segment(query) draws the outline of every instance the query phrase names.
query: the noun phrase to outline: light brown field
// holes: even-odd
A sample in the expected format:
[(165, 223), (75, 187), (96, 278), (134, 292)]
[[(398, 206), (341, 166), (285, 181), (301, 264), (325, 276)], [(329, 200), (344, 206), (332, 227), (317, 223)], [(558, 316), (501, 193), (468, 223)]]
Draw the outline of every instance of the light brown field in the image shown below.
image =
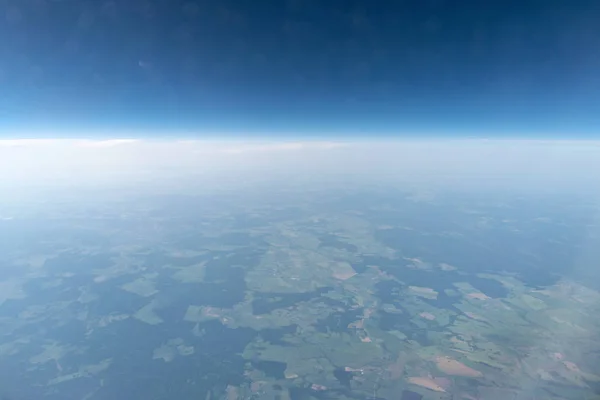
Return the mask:
[(452, 380), (448, 378), (444, 377), (434, 377), (433, 380), (440, 386), (446, 390), (448, 390), (452, 385)]
[(437, 293), (434, 289), (426, 287), (410, 286), (409, 285), (409, 289), (415, 292), (422, 294), (437, 294)]
[(352, 271), (353, 272), (347, 271), (343, 272), (335, 272), (333, 273), (333, 277), (340, 280), (346, 280), (351, 278), (355, 276), (356, 274), (356, 272)]
[(453, 271), (457, 269), (457, 268), (451, 265), (444, 263), (442, 263), (439, 265), (441, 270), (446, 271)]
[(427, 312), (423, 312), (418, 315), (427, 320), (435, 320), (436, 317), (432, 314)]
[(575, 372), (580, 372), (580, 370), (578, 366), (574, 363), (569, 361), (563, 361), (563, 363), (568, 370)]
[(239, 395), (239, 388), (235, 386), (229, 385), (226, 387), (227, 400), (238, 400), (240, 396)]
[(267, 383), (268, 382), (262, 381), (255, 381), (251, 383), (250, 387), (252, 392), (255, 393), (256, 393), (262, 389)]
[(481, 300), (488, 300), (491, 298), (489, 297), (483, 293), (479, 292), (475, 292), (473, 293), (469, 293), (467, 296), (470, 298)]
[(429, 389), (438, 392), (446, 392), (446, 390), (437, 383), (434, 379), (426, 377), (409, 377), (407, 382)]
[(431, 299), (436, 299), (438, 295), (438, 292), (431, 288), (424, 287), (410, 286), (407, 288), (413, 293), (420, 296)]
[(435, 361), (438, 369), (443, 372), (449, 375), (469, 377), (480, 377), (484, 375), (481, 372), (471, 368), (463, 364), (458, 361), (454, 360), (449, 357), (436, 357)]
[(351, 278), (355, 276), (357, 274), (356, 273), (350, 264), (343, 262), (339, 262), (334, 266), (332, 274), (333, 277), (340, 280), (346, 280)]

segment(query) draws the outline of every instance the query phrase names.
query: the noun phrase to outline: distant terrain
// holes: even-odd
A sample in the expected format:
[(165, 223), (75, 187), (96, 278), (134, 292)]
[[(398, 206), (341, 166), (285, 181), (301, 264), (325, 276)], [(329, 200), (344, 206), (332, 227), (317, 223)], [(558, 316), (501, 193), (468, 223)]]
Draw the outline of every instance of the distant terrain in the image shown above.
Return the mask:
[(344, 191), (279, 187), (262, 191), (185, 194), (169, 196), (146, 193), (117, 200), (91, 199), (60, 204), (43, 202), (5, 208), (1, 216), (0, 269), (0, 383), (5, 399), (112, 399), (274, 399), (391, 399), (414, 400), (600, 399), (600, 296), (589, 254), (600, 228), (596, 220), (587, 218), (598, 211), (584, 199), (572, 197), (545, 199), (504, 196), (474, 197), (449, 191), (423, 194), (397, 189), (348, 188)]

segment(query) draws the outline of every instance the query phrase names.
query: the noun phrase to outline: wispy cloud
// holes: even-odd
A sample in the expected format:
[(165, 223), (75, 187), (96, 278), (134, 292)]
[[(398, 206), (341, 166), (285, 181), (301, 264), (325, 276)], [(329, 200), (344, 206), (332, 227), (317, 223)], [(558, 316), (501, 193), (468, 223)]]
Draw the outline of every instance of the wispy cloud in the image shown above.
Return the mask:
[(87, 140), (77, 141), (73, 144), (80, 147), (93, 147), (95, 148), (112, 147), (121, 145), (138, 143), (141, 141), (137, 139), (112, 139), (108, 140)]
[(89, 139), (0, 139), (0, 146), (7, 147), (59, 146), (63, 148), (73, 147), (86, 148), (106, 148), (124, 145), (138, 144), (141, 147), (166, 148), (172, 148), (174, 147), (202, 149), (226, 153), (237, 154), (252, 152), (268, 152), (289, 151), (307, 149), (328, 149), (342, 147), (347, 145), (347, 143), (339, 142), (315, 141), (317, 142), (220, 142), (200, 140), (156, 140), (122, 139), (95, 140)]
[(347, 144), (334, 142), (291, 142), (287, 143), (276, 143), (254, 144), (241, 144), (233, 146), (224, 146), (221, 150), (226, 153), (234, 154), (238, 154), (256, 152), (279, 152), (284, 151), (315, 150), (323, 149), (322, 150), (345, 146)]
[(100, 177), (119, 179), (142, 174), (150, 176), (168, 172), (175, 178), (200, 171), (206, 174), (216, 174), (220, 171), (248, 175), (305, 174), (308, 178), (334, 174), (366, 180), (381, 178), (419, 182), (432, 182), (453, 186), (490, 187), (513, 186), (545, 188), (572, 186), (587, 187), (600, 184), (598, 175), (592, 172), (600, 169), (600, 142), (509, 140), (420, 140), (357, 142), (311, 141), (284, 142), (177, 140), (147, 140), (117, 138), (104, 140), (58, 139), (36, 139), (0, 140), (0, 182), (40, 182), (55, 179), (92, 182)]
[(61, 141), (60, 139), (0, 139), (0, 147), (15, 147), (36, 146), (40, 146), (54, 144)]

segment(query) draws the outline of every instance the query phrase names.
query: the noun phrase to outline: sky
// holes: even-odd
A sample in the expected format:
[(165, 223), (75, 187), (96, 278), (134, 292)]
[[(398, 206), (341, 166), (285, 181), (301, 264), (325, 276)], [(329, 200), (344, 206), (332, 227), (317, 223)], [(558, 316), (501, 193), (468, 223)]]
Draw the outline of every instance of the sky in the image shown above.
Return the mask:
[(302, 139), (379, 136), (392, 137), (483, 137), (588, 138), (597, 136), (600, 119), (600, 5), (597, 1), (469, 0), (458, 1), (442, 0), (206, 0), (198, 1), (163, 0), (99, 1), (64, 0), (1, 0), (0, 9), (0, 133), (4, 138), (77, 137), (281, 138)]

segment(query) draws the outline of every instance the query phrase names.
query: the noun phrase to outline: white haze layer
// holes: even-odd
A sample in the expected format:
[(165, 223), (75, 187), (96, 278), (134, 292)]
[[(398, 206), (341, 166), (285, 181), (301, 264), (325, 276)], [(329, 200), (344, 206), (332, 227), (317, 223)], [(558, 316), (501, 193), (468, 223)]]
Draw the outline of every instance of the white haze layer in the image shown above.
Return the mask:
[(362, 182), (401, 182), (419, 185), (439, 185), (477, 190), (498, 189), (522, 189), (596, 192), (600, 182), (600, 141), (483, 140), (418, 140), (331, 142), (224, 142), (189, 140), (145, 140), (123, 139), (105, 140), (23, 139), (17, 140), (0, 140), (0, 189), (15, 192), (23, 188), (42, 187), (124, 185), (148, 182), (158, 185), (167, 182), (197, 180), (217, 181), (238, 179), (246, 183), (254, 180), (299, 179), (305, 182), (334, 179)]

